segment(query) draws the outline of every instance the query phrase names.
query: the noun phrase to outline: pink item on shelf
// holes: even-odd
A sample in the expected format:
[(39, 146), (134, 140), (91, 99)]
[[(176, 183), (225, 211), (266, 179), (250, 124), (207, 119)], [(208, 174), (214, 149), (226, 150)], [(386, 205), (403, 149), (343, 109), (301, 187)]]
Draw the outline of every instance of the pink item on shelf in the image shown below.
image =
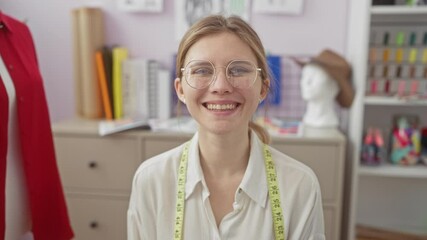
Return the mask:
[(397, 93), (399, 96), (403, 96), (405, 94), (406, 84), (405, 80), (400, 80), (398, 84), (398, 88)]
[(364, 142), (366, 144), (371, 144), (373, 141), (373, 129), (371, 128), (369, 128), (365, 137)]
[(371, 83), (370, 93), (373, 94), (377, 93), (378, 81), (376, 80), (372, 80)]
[(418, 80), (414, 80), (411, 82), (410, 89), (410, 95), (416, 95), (418, 92), (419, 81)]
[(384, 144), (384, 142), (380, 129), (376, 128), (375, 130), (374, 128), (374, 139), (377, 146), (382, 147)]

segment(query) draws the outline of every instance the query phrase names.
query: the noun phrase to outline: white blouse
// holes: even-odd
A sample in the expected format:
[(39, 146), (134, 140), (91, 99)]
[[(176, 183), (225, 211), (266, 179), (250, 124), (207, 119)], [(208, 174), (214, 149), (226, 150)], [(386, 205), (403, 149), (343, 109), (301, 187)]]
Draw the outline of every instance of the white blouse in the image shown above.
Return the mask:
[(9, 102), (8, 134), (8, 138), (6, 175), (6, 185), (5, 189), (6, 193), (6, 214), (5, 218), (6, 224), (5, 239), (29, 240), (34, 238), (30, 232), (31, 224), (26, 185), (24, 178), (23, 168), (19, 138), (18, 126), (16, 97), (14, 85), (5, 64), (0, 54), (0, 75), (6, 90)]
[[(185, 202), (183, 240), (194, 240), (207, 239), (211, 240), (256, 239), (274, 239), (274, 232), (271, 207), (269, 203), (267, 181), (264, 163), (263, 144), (254, 132), (251, 132), (251, 150), (247, 168), (243, 178), (235, 194), (234, 210), (225, 216), (217, 228), (209, 200), (209, 190), (205, 181), (200, 163), (198, 144), (198, 133), (194, 135), (189, 148)], [(183, 147), (182, 145), (171, 150), (156, 156), (142, 163), (134, 177), (128, 213), (128, 240), (154, 240), (173, 239), (176, 208), (177, 171)], [(320, 188), (316, 175), (309, 167), (270, 147), (277, 174), (285, 225), (286, 239), (291, 240), (324, 240), (324, 223)]]

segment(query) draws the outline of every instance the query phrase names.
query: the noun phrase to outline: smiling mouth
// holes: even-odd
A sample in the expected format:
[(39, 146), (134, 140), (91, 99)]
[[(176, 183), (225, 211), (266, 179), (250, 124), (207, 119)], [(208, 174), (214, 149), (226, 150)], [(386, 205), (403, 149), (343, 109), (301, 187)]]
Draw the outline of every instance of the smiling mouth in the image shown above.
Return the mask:
[(204, 104), (204, 105), (208, 110), (219, 111), (224, 111), (233, 110), (239, 105), (237, 104)]

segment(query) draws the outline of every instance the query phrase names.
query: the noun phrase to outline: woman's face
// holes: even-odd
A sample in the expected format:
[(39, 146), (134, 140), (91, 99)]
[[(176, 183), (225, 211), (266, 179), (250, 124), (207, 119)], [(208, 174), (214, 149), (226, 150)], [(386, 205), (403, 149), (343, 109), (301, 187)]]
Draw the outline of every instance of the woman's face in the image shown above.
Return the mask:
[(225, 68), (232, 60), (246, 60), (251, 62), (256, 65), (257, 61), (249, 46), (232, 33), (221, 33), (202, 38), (190, 48), (185, 58), (184, 66), (189, 62), (193, 60), (206, 60), (211, 62), (216, 68), (216, 78), (208, 87), (201, 89), (194, 89), (188, 85), (183, 76), (182, 80), (178, 78), (174, 81), (177, 94), (181, 101), (185, 102), (189, 111), (192, 116), (199, 124), (200, 131), (209, 131), (217, 134), (226, 133), (237, 130), (247, 130), (249, 121), (256, 110), (260, 100), (266, 97), (266, 92), (262, 85), (262, 81), (259, 74), (253, 86), (245, 89), (235, 88), (228, 81), (225, 74)]

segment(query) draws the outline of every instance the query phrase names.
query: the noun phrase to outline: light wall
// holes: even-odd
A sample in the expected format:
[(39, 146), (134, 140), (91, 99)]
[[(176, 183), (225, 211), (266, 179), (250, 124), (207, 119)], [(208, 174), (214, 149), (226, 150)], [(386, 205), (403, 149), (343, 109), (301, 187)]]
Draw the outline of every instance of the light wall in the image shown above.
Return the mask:
[[(164, 12), (157, 14), (119, 12), (114, 0), (0, 0), (0, 10), (20, 20), (26, 20), (32, 32), (38, 55), (39, 62), (45, 85), (51, 117), (53, 121), (74, 117), (74, 95), (73, 72), (71, 19), (70, 11), (74, 8), (85, 6), (98, 6), (104, 9), (108, 44), (117, 44), (129, 47), (132, 56), (158, 59), (166, 67), (172, 67), (172, 57), (178, 46), (174, 33), (174, 0), (164, 0)], [(330, 48), (344, 55), (346, 44), (347, 8), (350, 0), (304, 0), (304, 9), (302, 14), (297, 16), (251, 14), (251, 23), (260, 36), (266, 48), (273, 54), (288, 55), (292, 54), (303, 55), (315, 55), (325, 48)]]

